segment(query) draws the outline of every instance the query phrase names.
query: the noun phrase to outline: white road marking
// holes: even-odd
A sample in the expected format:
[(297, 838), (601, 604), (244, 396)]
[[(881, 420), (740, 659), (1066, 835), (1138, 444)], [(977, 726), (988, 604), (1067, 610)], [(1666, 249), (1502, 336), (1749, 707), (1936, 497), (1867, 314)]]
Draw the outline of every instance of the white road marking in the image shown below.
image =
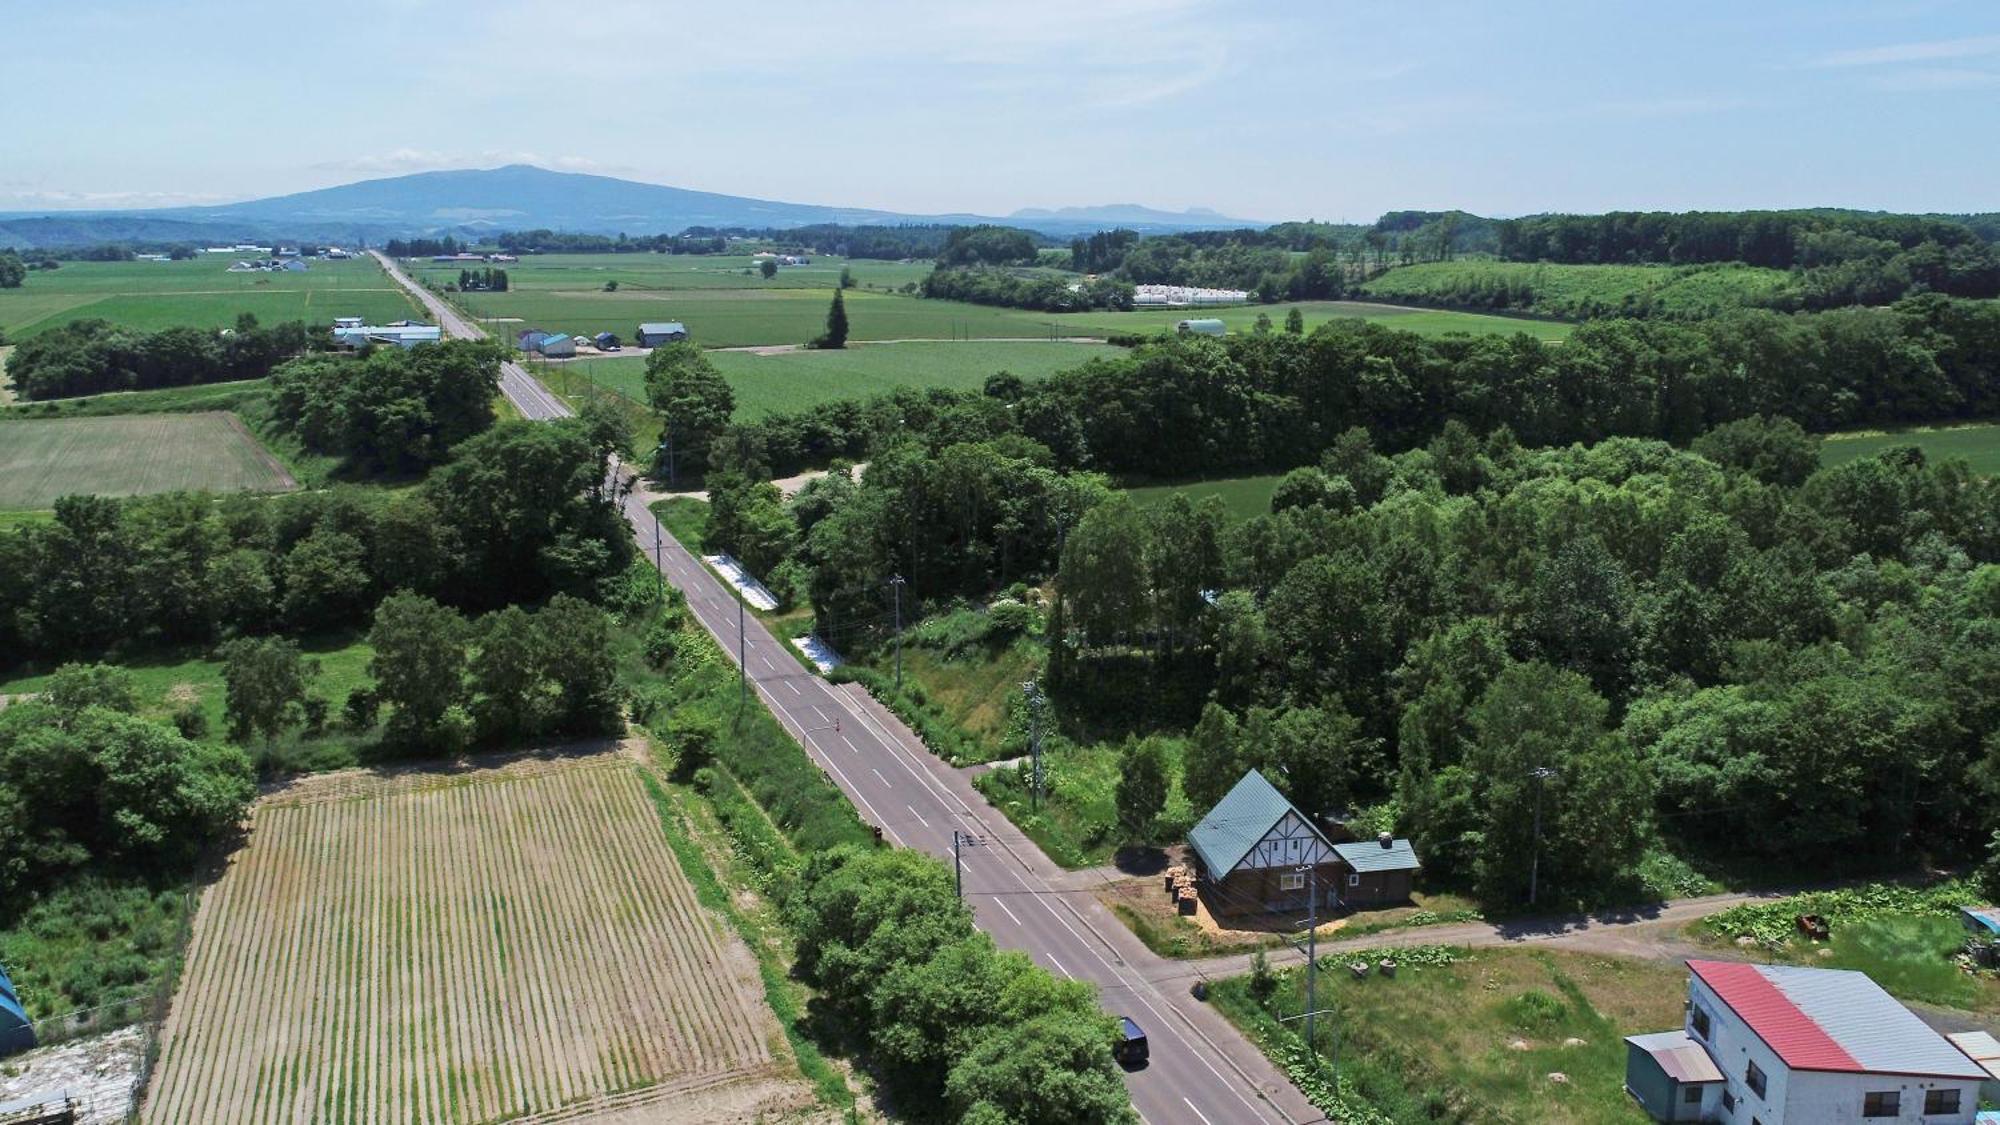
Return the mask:
[(909, 810), (926, 828), (930, 828), (930, 822), (919, 812), (915, 809), (913, 805), (905, 805)]
[(887, 780), (878, 769), (871, 767), (871, 771), (884, 786), (888, 787), (890, 783)]
[(1192, 1101), (1184, 1097), (1183, 1101), (1188, 1107), (1206, 1125), (1212, 1125), (1210, 1119), (1197, 1108)]
[(802, 693), (796, 683), (787, 680), (787, 685), (795, 696), (803, 694)]
[(991, 900), (1018, 926), (1024, 925), (1002, 899), (996, 898)]
[(1071, 980), (1078, 979), (1051, 953), (1044, 953), (1050, 963), (1067, 978)]

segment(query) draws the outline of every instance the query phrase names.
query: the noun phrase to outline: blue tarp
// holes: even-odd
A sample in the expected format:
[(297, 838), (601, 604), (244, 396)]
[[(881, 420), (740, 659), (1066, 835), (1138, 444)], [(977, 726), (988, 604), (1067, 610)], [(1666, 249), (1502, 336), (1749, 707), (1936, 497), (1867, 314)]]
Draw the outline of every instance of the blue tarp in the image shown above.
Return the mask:
[(0, 1058), (35, 1046), (36, 1040), (27, 1016), (11, 981), (4, 970), (0, 968)]

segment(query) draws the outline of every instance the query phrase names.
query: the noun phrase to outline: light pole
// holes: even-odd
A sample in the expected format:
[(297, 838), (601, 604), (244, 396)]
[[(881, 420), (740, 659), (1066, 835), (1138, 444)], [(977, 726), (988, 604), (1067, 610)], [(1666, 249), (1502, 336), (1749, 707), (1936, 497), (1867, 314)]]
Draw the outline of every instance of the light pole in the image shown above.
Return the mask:
[(1043, 772), (1039, 720), (1044, 697), (1037, 681), (1030, 680), (1020, 684), (1029, 711), (1030, 725), (1030, 749), (1032, 765), (1031, 798), (1031, 811), (1038, 811), (1043, 785)]
[(1535, 783), (1534, 818), (1534, 841), (1531, 856), (1530, 891), (1528, 902), (1532, 906), (1537, 902), (1539, 851), (1541, 835), (1543, 783), (1549, 778), (1555, 776), (1555, 771), (1548, 767), (1537, 767), (1529, 773)]
[(902, 631), (900, 611), (900, 593), (906, 581), (900, 574), (895, 574), (889, 581), (894, 598), (895, 654), (895, 688), (900, 692), (903, 686), (902, 665), (902, 644), (901, 639)]
[(963, 882), (962, 847), (977, 847), (980, 842), (979, 837), (953, 829), (953, 843), (956, 897), (963, 902)]

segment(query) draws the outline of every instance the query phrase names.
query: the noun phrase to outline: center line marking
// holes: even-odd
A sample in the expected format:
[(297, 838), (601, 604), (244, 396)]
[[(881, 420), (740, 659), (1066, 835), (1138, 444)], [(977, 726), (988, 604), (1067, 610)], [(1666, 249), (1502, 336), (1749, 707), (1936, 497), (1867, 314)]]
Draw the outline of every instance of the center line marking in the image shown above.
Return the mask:
[(926, 828), (930, 828), (930, 822), (919, 812), (915, 809), (913, 805), (905, 805), (909, 810)]
[(1198, 1109), (1188, 1098), (1184, 1097), (1183, 1101), (1188, 1107), (1206, 1125), (1212, 1125), (1209, 1118)]
[(886, 778), (882, 775), (880, 771), (871, 767), (871, 771), (886, 788), (889, 784)]
[(1044, 954), (1054, 967), (1066, 977), (1071, 980), (1076, 980), (1075, 976), (1067, 970), (1053, 954)]
[(1018, 926), (1022, 925), (1020, 920), (1011, 910), (1002, 899), (995, 898), (992, 901), (1001, 908), (1004, 913)]

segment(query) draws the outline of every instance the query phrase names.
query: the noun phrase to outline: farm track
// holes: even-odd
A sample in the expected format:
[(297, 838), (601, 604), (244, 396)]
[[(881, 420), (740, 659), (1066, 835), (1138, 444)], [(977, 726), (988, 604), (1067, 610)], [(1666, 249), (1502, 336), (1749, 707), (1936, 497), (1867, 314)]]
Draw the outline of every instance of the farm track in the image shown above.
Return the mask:
[(248, 841), (204, 898), (143, 1119), (157, 1122), (734, 1120), (775, 1106), (807, 1104), (762, 998), (755, 960), (698, 902), (662, 834), (631, 759), (608, 752), (563, 759), (532, 757), (445, 773), (348, 771), (312, 778), (264, 795), (252, 811)]

